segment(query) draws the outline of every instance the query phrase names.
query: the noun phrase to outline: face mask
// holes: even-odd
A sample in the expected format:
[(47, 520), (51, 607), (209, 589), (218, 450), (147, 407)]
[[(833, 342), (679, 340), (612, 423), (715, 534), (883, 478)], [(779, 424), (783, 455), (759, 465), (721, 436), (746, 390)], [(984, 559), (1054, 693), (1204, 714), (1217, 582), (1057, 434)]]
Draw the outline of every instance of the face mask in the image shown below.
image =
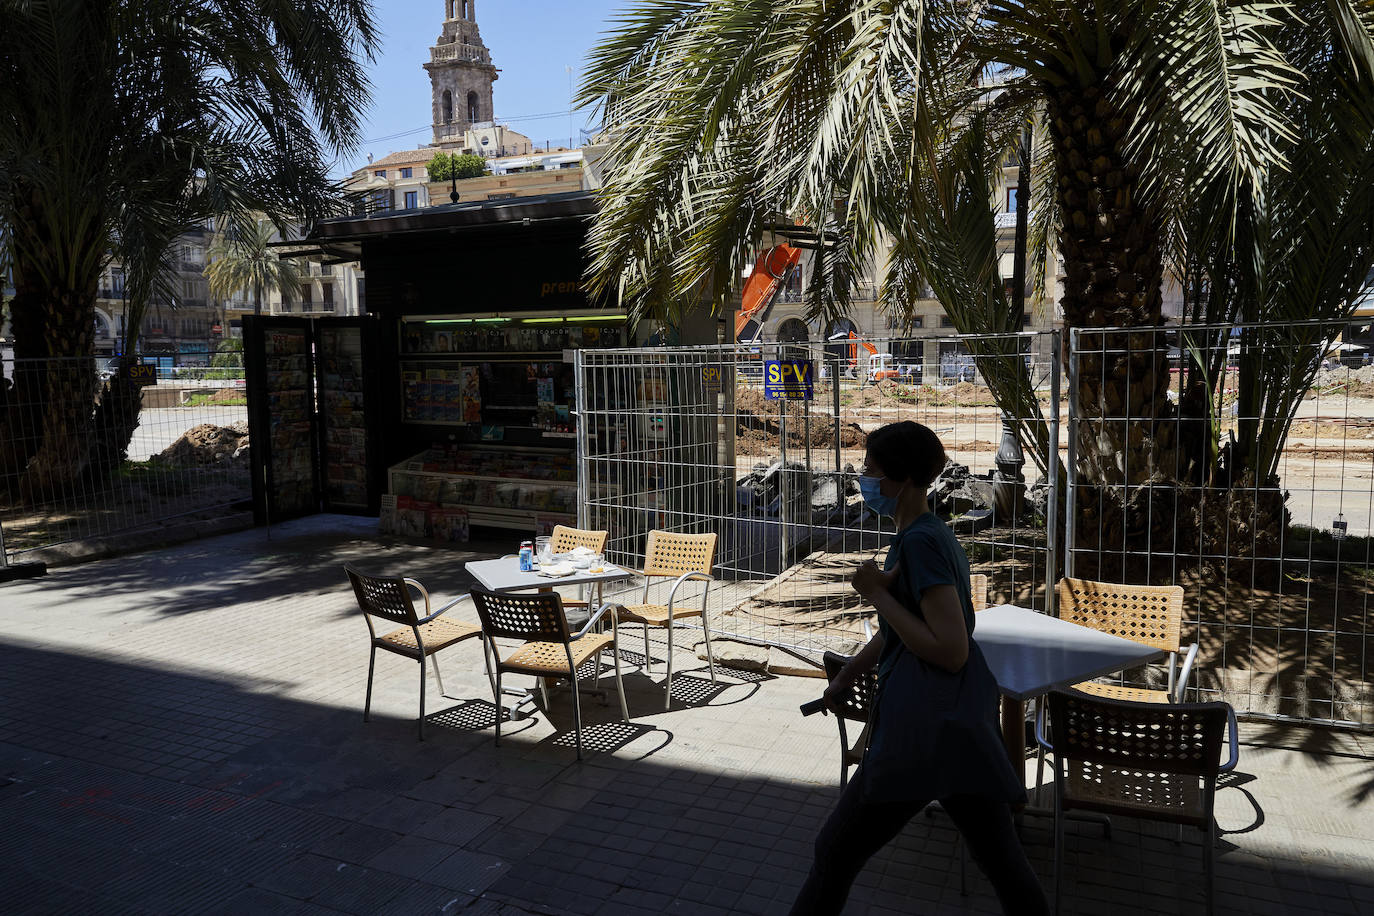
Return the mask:
[(880, 484), (882, 478), (871, 476), (860, 476), (858, 480), (859, 488), (865, 504), (871, 511), (880, 516), (894, 516), (896, 507), (896, 498), (882, 494)]

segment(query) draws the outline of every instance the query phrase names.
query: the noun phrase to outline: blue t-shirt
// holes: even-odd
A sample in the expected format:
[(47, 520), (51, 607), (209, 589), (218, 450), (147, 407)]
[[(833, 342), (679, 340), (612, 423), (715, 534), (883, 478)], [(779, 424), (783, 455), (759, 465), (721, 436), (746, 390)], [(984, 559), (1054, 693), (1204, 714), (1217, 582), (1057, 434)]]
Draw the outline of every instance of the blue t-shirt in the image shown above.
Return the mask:
[[(920, 603), (923, 593), (930, 588), (942, 585), (954, 585), (963, 608), (967, 634), (972, 637), (975, 618), (971, 592), (969, 566), (965, 552), (950, 528), (932, 512), (925, 512), (898, 533), (887, 554), (885, 570), (890, 571), (900, 563), (903, 569), (891, 593), (912, 613), (923, 619)], [(879, 687), (883, 684), (905, 645), (886, 620), (879, 617), (879, 632), (884, 640), (877, 675)]]

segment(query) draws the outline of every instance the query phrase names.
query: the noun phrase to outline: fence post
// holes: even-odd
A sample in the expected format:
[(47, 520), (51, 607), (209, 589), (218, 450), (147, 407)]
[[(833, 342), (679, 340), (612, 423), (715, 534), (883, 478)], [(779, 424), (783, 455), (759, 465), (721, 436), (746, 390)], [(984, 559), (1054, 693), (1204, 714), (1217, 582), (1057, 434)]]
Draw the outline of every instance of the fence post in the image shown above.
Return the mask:
[(1069, 400), (1066, 480), (1065, 559), (1065, 575), (1072, 578), (1075, 568), (1076, 516), (1076, 469), (1078, 424), (1080, 419), (1078, 398), (1079, 350), (1081, 343), (1080, 329), (1073, 328), (1069, 330), (1068, 372)]
[(586, 387), (586, 367), (584, 350), (579, 348), (574, 350), (575, 398), (576, 413), (574, 418), (576, 434), (576, 452), (578, 507), (577, 512), (578, 528), (589, 528), (589, 504), (590, 500), (589, 479), (587, 464), (589, 458), (588, 443), (588, 422)]
[(789, 567), (786, 561), (788, 550), (788, 527), (790, 500), (788, 481), (787, 452), (787, 409), (788, 401), (784, 398), (780, 398), (776, 401), (779, 406), (780, 453), (779, 486), (780, 501), (779, 520), (780, 526), (779, 531), (780, 571)]
[(1047, 552), (1046, 591), (1046, 614), (1052, 617), (1058, 617), (1056, 580), (1058, 553), (1059, 462), (1060, 409), (1062, 360), (1060, 331), (1051, 331), (1051, 397), (1048, 460), (1048, 485), (1046, 506)]

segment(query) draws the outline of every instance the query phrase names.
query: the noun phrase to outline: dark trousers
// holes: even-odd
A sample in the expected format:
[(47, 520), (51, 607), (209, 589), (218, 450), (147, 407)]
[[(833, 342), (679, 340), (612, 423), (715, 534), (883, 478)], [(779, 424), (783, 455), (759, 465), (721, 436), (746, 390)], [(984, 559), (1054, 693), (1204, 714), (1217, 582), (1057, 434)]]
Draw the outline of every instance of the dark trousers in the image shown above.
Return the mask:
[[(929, 801), (864, 803), (862, 768), (849, 783), (815, 842), (815, 859), (809, 875), (792, 908), (791, 916), (837, 916), (843, 910), (851, 885), (869, 858), (894, 838), (912, 817), (925, 808)], [(953, 796), (939, 801), (965, 840), (972, 858), (991, 882), (1006, 914), (1042, 916), (1049, 913), (1047, 898), (1021, 846), (1008, 804), (976, 796)]]

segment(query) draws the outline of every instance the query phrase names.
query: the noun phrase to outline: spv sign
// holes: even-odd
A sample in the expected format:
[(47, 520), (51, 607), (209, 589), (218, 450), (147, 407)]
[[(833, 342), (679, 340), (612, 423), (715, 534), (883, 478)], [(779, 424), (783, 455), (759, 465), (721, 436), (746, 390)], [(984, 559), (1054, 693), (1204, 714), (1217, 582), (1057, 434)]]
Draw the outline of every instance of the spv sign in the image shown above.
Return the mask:
[(811, 360), (774, 360), (765, 362), (764, 369), (764, 395), (767, 400), (812, 400), (814, 388), (814, 366)]

